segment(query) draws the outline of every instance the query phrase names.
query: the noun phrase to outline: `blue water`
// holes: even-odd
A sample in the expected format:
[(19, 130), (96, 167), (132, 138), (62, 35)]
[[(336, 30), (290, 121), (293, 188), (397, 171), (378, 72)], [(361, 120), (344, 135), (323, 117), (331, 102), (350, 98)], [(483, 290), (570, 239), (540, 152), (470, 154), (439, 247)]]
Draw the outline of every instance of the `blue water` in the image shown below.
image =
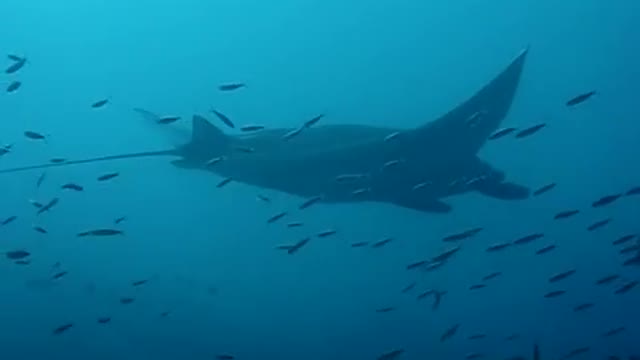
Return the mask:
[[(507, 125), (521, 127), (540, 122), (549, 123), (540, 133), (521, 141), (509, 138), (487, 144), (479, 154), (514, 180), (534, 188), (557, 181), (557, 188), (542, 196), (518, 202), (501, 201), (470, 193), (447, 200), (455, 209), (451, 214), (427, 214), (382, 204), (317, 205), (294, 216), (306, 225), (298, 229), (267, 225), (265, 220), (278, 212), (296, 207), (302, 199), (233, 182), (220, 190), (215, 175), (174, 169), (164, 157), (49, 169), (40, 188), (35, 184), (42, 171), (0, 175), (0, 218), (17, 216), (16, 222), (0, 227), (0, 251), (24, 249), (32, 253), (30, 265), (17, 265), (5, 258), (0, 261), (0, 350), (2, 359), (210, 359), (229, 353), (239, 359), (373, 359), (393, 349), (404, 349), (401, 359), (462, 359), (474, 351), (496, 360), (518, 355), (530, 357), (534, 341), (540, 344), (543, 359), (557, 359), (576, 348), (590, 347), (583, 360), (639, 354), (639, 288), (618, 296), (612, 292), (627, 281), (640, 280), (639, 267), (621, 267), (623, 259), (611, 242), (624, 234), (638, 232), (639, 197), (626, 197), (607, 207), (595, 209), (589, 205), (603, 195), (622, 192), (640, 184), (638, 126), (640, 1), (524, 0), (273, 1), (23, 0), (0, 3), (2, 67), (12, 64), (5, 54), (25, 55), (29, 61), (17, 74), (0, 74), (2, 90), (14, 79), (23, 83), (15, 93), (0, 92), (0, 143), (14, 144), (10, 153), (0, 157), (0, 168), (45, 162), (54, 157), (79, 158), (168, 148), (188, 138), (188, 120), (166, 127), (151, 124), (132, 111), (133, 106), (187, 118), (216, 106), (240, 124), (259, 123), (271, 127), (293, 127), (321, 112), (327, 114), (322, 123), (352, 123), (408, 128), (430, 121), (467, 98), (498, 72), (526, 45), (531, 50)], [(462, 250), (440, 270), (424, 273), (406, 271), (406, 264), (448, 249), (441, 237), (473, 227), (485, 227), (481, 235), (461, 242)], [(311, 244), (292, 257), (273, 248), (329, 228), (339, 230), (335, 237)], [(545, 239), (498, 253), (485, 253), (487, 245), (512, 240), (533, 232), (545, 232)], [(125, 237), (77, 238), (78, 231), (110, 226), (122, 215)], [(397, 239), (382, 249), (352, 249), (351, 242), (379, 240), (389, 235)], [(432, 297), (418, 302), (416, 295), (430, 288), (447, 291), (438, 310), (431, 309)], [(563, 105), (570, 97), (594, 89), (599, 95), (571, 110)], [(58, 196), (61, 202), (51, 211), (36, 217), (31, 200), (45, 203)], [(469, 287), (494, 270), (504, 272), (482, 289), (470, 292)], [(216, 90), (219, 83), (245, 81), (248, 87), (229, 94)], [(549, 275), (574, 268), (577, 274), (555, 285), (548, 284)], [(567, 221), (553, 221), (554, 213), (576, 207), (583, 212)], [(594, 281), (611, 273), (623, 277), (610, 286), (595, 286)], [(586, 232), (587, 225), (610, 216), (613, 222), (596, 232)], [(85, 192), (62, 192), (59, 185), (71, 181), (85, 186)], [(440, 335), (454, 324), (461, 324), (456, 336), (441, 343)], [(25, 129), (47, 134), (47, 142), (25, 139)], [(552, 242), (559, 248), (543, 256), (534, 255), (536, 249)], [(115, 171), (121, 175), (110, 182), (96, 182), (96, 176)], [(594, 308), (577, 314), (571, 308), (582, 302), (594, 302)], [(604, 339), (602, 332), (624, 325), (627, 331)], [(550, 300), (542, 295), (559, 287), (568, 293)], [(75, 324), (67, 332), (54, 336), (51, 331), (67, 322)], [(109, 105), (93, 110), (91, 103), (108, 97)], [(416, 289), (405, 295), (400, 290), (416, 280)], [(475, 333), (486, 333), (486, 340), (467, 340)], [(50, 280), (56, 271), (69, 271), (62, 279)], [(130, 282), (149, 278), (149, 283), (134, 288)], [(97, 324), (97, 317), (111, 316), (110, 324)], [(260, 194), (271, 197), (270, 205), (255, 199)], [(121, 297), (135, 297), (133, 304), (120, 304)], [(48, 235), (33, 231), (33, 225), (48, 229)], [(396, 310), (380, 314), (374, 310), (389, 306)]]

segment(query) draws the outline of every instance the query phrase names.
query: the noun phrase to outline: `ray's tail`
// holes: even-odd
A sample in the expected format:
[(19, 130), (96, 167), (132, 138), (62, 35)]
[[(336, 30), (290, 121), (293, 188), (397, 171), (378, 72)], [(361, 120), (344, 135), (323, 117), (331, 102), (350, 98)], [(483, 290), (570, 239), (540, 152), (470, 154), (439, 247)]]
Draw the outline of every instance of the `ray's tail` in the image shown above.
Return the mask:
[(116, 160), (134, 158), (162, 156), (179, 156), (176, 150), (172, 149), (170, 150), (152, 151), (133, 153), (114, 155), (105, 156), (86, 159), (74, 160), (69, 160), (53, 163), (53, 162), (41, 164), (17, 167), (6, 169), (0, 169), (0, 174), (19, 172), (47, 168), (68, 166), (72, 165), (83, 164)]

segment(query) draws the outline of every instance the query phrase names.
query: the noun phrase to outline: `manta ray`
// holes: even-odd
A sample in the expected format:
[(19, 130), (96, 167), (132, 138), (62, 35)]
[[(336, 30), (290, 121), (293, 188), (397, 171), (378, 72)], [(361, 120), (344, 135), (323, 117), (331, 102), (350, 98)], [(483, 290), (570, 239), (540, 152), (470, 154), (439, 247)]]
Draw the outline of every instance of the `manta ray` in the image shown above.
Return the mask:
[(524, 49), (498, 75), (468, 99), (438, 118), (412, 129), (404, 129), (351, 124), (332, 124), (308, 126), (297, 129), (285, 128), (264, 129), (251, 134), (229, 135), (200, 115), (193, 115), (191, 139), (186, 143), (167, 150), (130, 153), (5, 169), (0, 172), (4, 173), (116, 160), (163, 156), (176, 157), (171, 162), (176, 168), (209, 172), (225, 178), (225, 183), (233, 181), (328, 203), (374, 202), (391, 204), (423, 212), (446, 213), (453, 209), (445, 201), (448, 197), (474, 191), (500, 200), (519, 200), (529, 197), (530, 192), (527, 187), (507, 181), (505, 173), (493, 167), (477, 155), (489, 137), (499, 129), (513, 102), (520, 80), (528, 50)]

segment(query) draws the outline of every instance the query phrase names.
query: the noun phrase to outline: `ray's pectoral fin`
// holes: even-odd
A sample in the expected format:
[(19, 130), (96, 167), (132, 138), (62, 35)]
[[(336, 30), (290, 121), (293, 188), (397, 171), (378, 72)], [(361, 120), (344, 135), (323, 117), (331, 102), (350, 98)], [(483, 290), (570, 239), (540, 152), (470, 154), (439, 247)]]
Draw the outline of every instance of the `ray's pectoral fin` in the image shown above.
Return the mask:
[(522, 200), (528, 198), (530, 194), (530, 189), (522, 185), (505, 181), (487, 180), (479, 182), (474, 185), (475, 190), (476, 190), (484, 195), (498, 199), (505, 200)]
[(443, 214), (448, 213), (452, 211), (452, 207), (448, 204), (440, 200), (432, 198), (423, 198), (413, 195), (414, 196), (409, 195), (393, 201), (396, 205), (424, 212), (439, 213)]

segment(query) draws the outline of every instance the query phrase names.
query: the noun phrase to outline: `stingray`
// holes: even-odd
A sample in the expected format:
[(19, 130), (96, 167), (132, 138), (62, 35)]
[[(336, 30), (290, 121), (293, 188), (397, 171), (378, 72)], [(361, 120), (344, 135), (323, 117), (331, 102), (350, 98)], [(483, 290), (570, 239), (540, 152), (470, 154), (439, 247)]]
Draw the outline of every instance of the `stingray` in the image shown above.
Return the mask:
[(278, 191), (305, 198), (317, 198), (319, 202), (332, 203), (374, 202), (391, 204), (424, 212), (445, 213), (452, 210), (445, 198), (469, 192), (477, 192), (500, 200), (520, 200), (529, 197), (530, 192), (527, 187), (508, 181), (504, 172), (493, 167), (477, 154), (492, 133), (499, 129), (513, 102), (520, 80), (528, 50), (525, 49), (488, 83), (468, 99), (440, 117), (413, 129), (347, 124), (316, 125), (299, 129), (284, 128), (266, 129), (255, 133), (236, 135), (226, 134), (201, 115), (193, 115), (190, 141), (167, 150), (130, 153), (5, 169), (1, 173), (9, 173), (28, 170), (116, 160), (164, 156), (177, 158), (170, 161), (176, 168), (206, 172), (223, 177), (227, 180)]

